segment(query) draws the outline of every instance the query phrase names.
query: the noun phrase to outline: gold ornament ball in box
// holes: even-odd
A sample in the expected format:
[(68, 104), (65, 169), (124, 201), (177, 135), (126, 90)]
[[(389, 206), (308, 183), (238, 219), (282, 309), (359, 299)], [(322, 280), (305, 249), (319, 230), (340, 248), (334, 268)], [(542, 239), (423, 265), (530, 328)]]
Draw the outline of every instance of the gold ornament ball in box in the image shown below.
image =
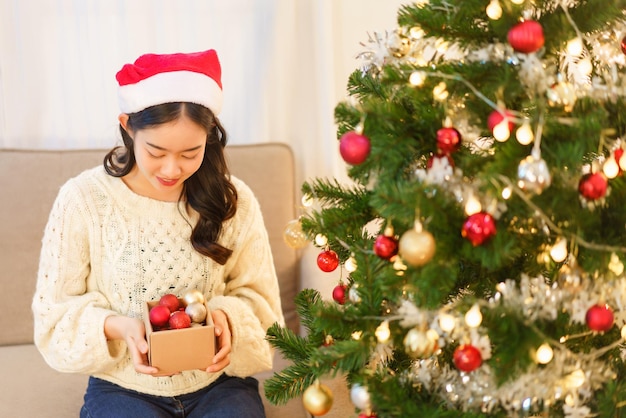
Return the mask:
[(188, 291), (183, 295), (183, 299), (186, 306), (190, 305), (194, 303), (200, 303), (204, 304), (205, 302), (205, 298), (201, 291), (197, 290), (198, 289), (195, 289)]
[(205, 304), (198, 302), (193, 302), (195, 303), (188, 304), (185, 309), (185, 312), (190, 318), (193, 323), (202, 323), (205, 321), (207, 314), (207, 310)]

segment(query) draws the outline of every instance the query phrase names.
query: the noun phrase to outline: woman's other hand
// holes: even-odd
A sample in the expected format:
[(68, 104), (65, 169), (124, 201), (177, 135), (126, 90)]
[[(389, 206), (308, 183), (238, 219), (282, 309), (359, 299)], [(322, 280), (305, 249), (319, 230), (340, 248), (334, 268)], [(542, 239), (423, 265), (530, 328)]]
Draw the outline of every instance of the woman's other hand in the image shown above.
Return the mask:
[(213, 364), (206, 369), (206, 372), (213, 373), (220, 371), (230, 364), (231, 340), (231, 331), (227, 316), (222, 310), (215, 310), (210, 312), (214, 323), (215, 334), (218, 343), (217, 352), (213, 359)]

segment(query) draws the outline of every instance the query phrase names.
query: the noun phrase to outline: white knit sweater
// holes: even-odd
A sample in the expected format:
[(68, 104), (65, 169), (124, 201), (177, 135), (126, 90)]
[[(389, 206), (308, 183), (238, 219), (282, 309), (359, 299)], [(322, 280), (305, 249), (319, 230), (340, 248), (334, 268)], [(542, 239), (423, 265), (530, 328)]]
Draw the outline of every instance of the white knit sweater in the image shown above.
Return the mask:
[(70, 180), (62, 187), (51, 211), (43, 238), (37, 286), (32, 305), (35, 323), (34, 342), (50, 366), (60, 371), (90, 374), (136, 391), (163, 396), (174, 396), (199, 390), (217, 379), (220, 373), (208, 374), (203, 371), (186, 371), (170, 377), (155, 377), (135, 372), (124, 341), (106, 341), (103, 324), (107, 316), (120, 314), (141, 319), (143, 303), (171, 292), (181, 297), (191, 289), (200, 289), (207, 298), (210, 309), (222, 309), (229, 318), (233, 339), (230, 365), (224, 370), (228, 375), (247, 376), (272, 367), (272, 351), (265, 339), (266, 329), (276, 321), (283, 323), (278, 285), (267, 235), (258, 203), (250, 189), (239, 179), (231, 178), (239, 193), (236, 216), (224, 223), (220, 244), (234, 251), (224, 267), (194, 250), (189, 240), (194, 220), (185, 215), (184, 205), (174, 202), (164, 202), (134, 194), (121, 179), (107, 175), (102, 167), (95, 167)]

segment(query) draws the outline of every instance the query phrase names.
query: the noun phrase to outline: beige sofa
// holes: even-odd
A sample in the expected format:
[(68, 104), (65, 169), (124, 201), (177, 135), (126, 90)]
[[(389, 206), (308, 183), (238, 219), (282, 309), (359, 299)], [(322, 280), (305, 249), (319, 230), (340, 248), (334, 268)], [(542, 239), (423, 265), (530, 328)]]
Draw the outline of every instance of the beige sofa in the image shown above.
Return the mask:
[[(32, 343), (33, 326), (30, 306), (35, 284), (41, 238), (49, 210), (61, 184), (84, 169), (101, 164), (105, 150), (71, 151), (44, 151), (0, 150), (0, 283), (2, 306), (0, 317), (0, 417), (44, 418), (49, 417), (78, 417), (88, 376), (58, 373), (46, 364)], [(282, 233), (284, 226), (296, 216), (296, 202), (297, 186), (294, 180), (294, 158), (289, 146), (277, 143), (227, 146), (227, 154), (232, 173), (247, 182), (255, 193), (260, 203), (270, 238), (281, 289), (282, 306), (288, 326), (297, 331), (299, 327), (293, 300), (300, 287), (298, 253), (283, 242)], [(335, 394), (335, 405), (326, 417), (333, 418), (356, 416), (348, 398), (342, 378), (324, 381)], [(294, 399), (284, 406), (274, 406), (266, 402), (267, 418), (304, 418), (309, 416), (303, 408), (300, 399)], [(274, 369), (280, 370), (287, 364), (277, 354)], [(272, 371), (257, 376), (263, 393), (263, 381), (272, 376)]]

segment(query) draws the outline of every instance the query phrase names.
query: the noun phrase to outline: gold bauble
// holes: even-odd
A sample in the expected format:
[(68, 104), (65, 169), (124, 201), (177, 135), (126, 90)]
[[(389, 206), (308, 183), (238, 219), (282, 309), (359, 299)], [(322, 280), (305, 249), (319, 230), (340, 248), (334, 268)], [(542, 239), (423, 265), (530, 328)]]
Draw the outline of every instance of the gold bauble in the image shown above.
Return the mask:
[(325, 385), (316, 382), (304, 391), (303, 396), (303, 405), (308, 412), (314, 416), (320, 416), (329, 412), (333, 403), (333, 395), (330, 389)]
[(417, 359), (422, 359), (430, 357), (438, 350), (438, 340), (439, 336), (436, 331), (432, 330), (424, 331), (418, 328), (414, 328), (408, 331), (404, 339), (405, 352), (410, 356)]
[(188, 304), (185, 309), (185, 313), (189, 316), (192, 322), (197, 323), (203, 323), (207, 316), (207, 310), (205, 304), (198, 302), (193, 302), (195, 303)]
[(299, 219), (295, 219), (287, 223), (286, 227), (284, 229), (283, 234), (283, 238), (285, 242), (290, 248), (297, 249), (304, 248), (309, 242), (306, 235), (302, 230), (302, 226)]
[(436, 245), (433, 235), (426, 231), (418, 231), (415, 229), (410, 229), (403, 234), (399, 241), (399, 254), (403, 261), (415, 267), (422, 266), (431, 260), (435, 253)]
[(185, 303), (186, 306), (191, 304), (194, 303), (200, 303), (204, 304), (205, 302), (205, 298), (202, 292), (196, 289), (194, 289), (187, 292), (183, 295), (183, 299)]

